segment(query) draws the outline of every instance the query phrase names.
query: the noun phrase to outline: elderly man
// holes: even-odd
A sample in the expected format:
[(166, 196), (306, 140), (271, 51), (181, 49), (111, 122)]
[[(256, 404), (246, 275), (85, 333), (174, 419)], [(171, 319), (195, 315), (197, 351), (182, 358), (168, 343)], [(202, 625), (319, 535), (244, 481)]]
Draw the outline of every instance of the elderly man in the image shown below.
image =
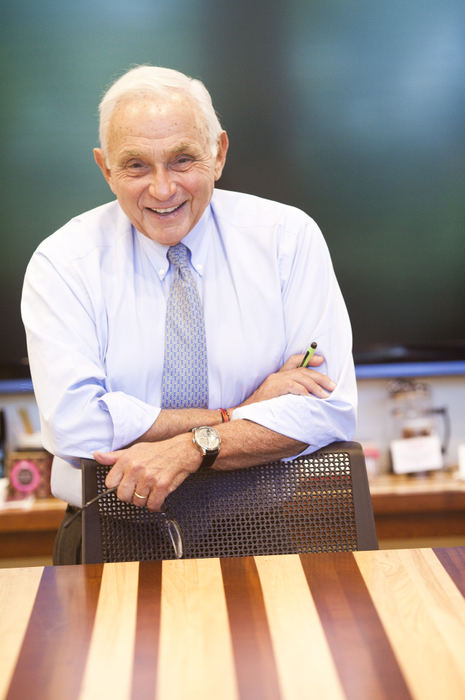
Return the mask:
[[(225, 164), (228, 142), (203, 83), (168, 69), (144, 66), (129, 71), (110, 87), (100, 105), (100, 147), (94, 150), (95, 159), (117, 200), (76, 217), (42, 243), (35, 252), (26, 272), (22, 305), (32, 377), (40, 414), (44, 447), (55, 455), (52, 473), (52, 492), (70, 504), (69, 513), (82, 504), (78, 457), (91, 457), (110, 467), (106, 485), (118, 486), (117, 497), (152, 510), (159, 509), (167, 495), (203, 463), (219, 470), (241, 468), (315, 450), (331, 441), (350, 439), (354, 433), (356, 396), (349, 320), (322, 235), (314, 222), (300, 210), (253, 196), (214, 189)], [(79, 561), (79, 556), (61, 533), (55, 563)], [(307, 368), (299, 367), (310, 340), (318, 342), (318, 351)]]

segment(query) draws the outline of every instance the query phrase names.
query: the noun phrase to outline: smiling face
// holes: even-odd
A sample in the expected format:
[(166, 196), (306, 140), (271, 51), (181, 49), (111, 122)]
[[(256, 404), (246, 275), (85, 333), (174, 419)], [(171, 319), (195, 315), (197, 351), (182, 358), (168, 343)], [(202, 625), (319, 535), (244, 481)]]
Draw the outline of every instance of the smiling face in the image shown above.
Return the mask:
[(226, 157), (228, 141), (225, 131), (219, 136), (217, 156), (212, 154), (204, 121), (200, 111), (188, 97), (180, 93), (174, 93), (158, 100), (152, 97), (139, 97), (129, 98), (116, 106), (109, 124), (106, 159), (102, 149), (94, 149), (95, 159), (121, 207), (132, 223), (142, 234), (164, 245), (174, 245), (184, 238), (198, 222), (210, 201), (216, 180), (221, 176)]

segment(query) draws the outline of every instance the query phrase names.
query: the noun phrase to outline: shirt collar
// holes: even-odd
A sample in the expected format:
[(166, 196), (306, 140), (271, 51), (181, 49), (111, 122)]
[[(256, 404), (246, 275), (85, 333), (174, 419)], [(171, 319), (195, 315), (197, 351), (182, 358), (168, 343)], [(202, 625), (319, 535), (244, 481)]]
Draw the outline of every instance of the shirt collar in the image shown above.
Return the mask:
[[(212, 234), (212, 221), (211, 208), (209, 204), (197, 224), (194, 227), (181, 241), (191, 250), (191, 261), (192, 265), (198, 274), (202, 277), (205, 267), (205, 263), (208, 247), (209, 238)], [(140, 244), (154, 266), (160, 279), (163, 280), (167, 273), (169, 268), (169, 262), (166, 256), (169, 247), (149, 238), (133, 227)]]

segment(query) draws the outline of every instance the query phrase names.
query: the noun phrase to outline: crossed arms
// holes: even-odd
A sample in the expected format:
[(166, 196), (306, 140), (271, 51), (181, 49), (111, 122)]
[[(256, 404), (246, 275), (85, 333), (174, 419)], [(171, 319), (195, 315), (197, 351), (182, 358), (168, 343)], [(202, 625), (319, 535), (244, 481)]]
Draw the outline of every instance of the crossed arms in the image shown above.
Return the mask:
[[(151, 510), (159, 510), (167, 496), (181, 484), (187, 476), (199, 468), (202, 456), (192, 443), (191, 429), (200, 425), (216, 425), (221, 437), (221, 450), (213, 466), (216, 470), (243, 468), (297, 454), (306, 447), (305, 443), (293, 439), (248, 420), (241, 419), (219, 424), (219, 410), (193, 408), (189, 409), (164, 409), (150, 428), (128, 448), (110, 452), (97, 452), (93, 455), (98, 462), (112, 467), (105, 482), (108, 488), (118, 486), (117, 494), (120, 499), (141, 506), (146, 506)], [(329, 377), (310, 368), (299, 368), (303, 355), (292, 355), (278, 372), (269, 375), (242, 405), (263, 401), (287, 394), (307, 396), (311, 394), (320, 399), (328, 398), (335, 385)], [(310, 366), (317, 367), (323, 363), (322, 356), (313, 356)], [(145, 497), (145, 501), (134, 496), (135, 493)]]

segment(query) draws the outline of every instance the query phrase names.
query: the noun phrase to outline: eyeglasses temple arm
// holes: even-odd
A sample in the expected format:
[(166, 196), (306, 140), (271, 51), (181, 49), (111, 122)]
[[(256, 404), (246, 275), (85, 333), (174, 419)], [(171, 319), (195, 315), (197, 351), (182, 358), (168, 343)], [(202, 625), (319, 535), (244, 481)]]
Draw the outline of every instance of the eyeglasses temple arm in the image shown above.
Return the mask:
[(118, 487), (117, 486), (106, 490), (100, 493), (89, 501), (87, 502), (79, 509), (73, 515), (64, 525), (64, 528), (67, 528), (82, 512), (101, 498), (112, 493), (116, 491)]

